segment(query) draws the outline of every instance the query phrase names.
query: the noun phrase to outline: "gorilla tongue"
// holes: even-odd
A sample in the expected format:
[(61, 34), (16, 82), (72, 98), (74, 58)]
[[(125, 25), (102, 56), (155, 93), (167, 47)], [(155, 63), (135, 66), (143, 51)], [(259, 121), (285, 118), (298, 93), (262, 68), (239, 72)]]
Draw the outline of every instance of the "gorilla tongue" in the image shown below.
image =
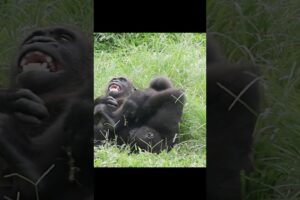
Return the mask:
[(53, 60), (51, 56), (48, 55), (38, 51), (33, 51), (35, 52), (30, 52), (25, 55), (22, 59), (20, 65), (20, 66), (23, 70), (24, 71), (31, 71), (33, 70), (46, 71), (50, 72), (48, 71), (54, 72), (52, 71), (57, 71), (57, 68), (52, 61)]

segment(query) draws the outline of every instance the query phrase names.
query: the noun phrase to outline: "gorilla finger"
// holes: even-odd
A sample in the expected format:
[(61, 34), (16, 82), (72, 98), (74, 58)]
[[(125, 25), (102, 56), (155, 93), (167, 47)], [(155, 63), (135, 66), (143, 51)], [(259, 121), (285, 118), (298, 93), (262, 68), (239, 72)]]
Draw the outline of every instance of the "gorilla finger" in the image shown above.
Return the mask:
[(110, 96), (106, 97), (106, 99), (107, 102), (112, 102), (113, 101), (117, 102), (117, 101), (114, 97)]
[(27, 113), (31, 115), (33, 115), (37, 117), (43, 118), (48, 116), (49, 114), (47, 108), (42, 104), (40, 104), (25, 98), (21, 98), (21, 99), (16, 100), (13, 105), (14, 105), (16, 111), (19, 112)]
[(96, 105), (94, 108), (94, 115), (98, 114), (103, 112), (103, 104), (98, 104), (100, 105)]
[(43, 100), (39, 97), (36, 95), (31, 91), (27, 89), (19, 89), (15, 94), (15, 98), (26, 98), (38, 103), (43, 104), (44, 104)]
[(110, 96), (105, 97), (109, 100), (115, 100), (115, 98), (111, 96)]
[(42, 121), (37, 118), (33, 116), (27, 115), (19, 112), (15, 112), (17, 113), (14, 113), (17, 118), (21, 121), (27, 123), (38, 124), (42, 123), (40, 122)]
[(108, 97), (107, 102), (113, 102), (117, 103), (117, 100), (116, 99), (112, 97), (113, 98), (109, 98)]
[(110, 100), (106, 103), (110, 106), (117, 107), (118, 106), (118, 102), (115, 100)]
[(116, 107), (118, 106), (109, 104), (107, 105), (111, 108), (118, 108)]

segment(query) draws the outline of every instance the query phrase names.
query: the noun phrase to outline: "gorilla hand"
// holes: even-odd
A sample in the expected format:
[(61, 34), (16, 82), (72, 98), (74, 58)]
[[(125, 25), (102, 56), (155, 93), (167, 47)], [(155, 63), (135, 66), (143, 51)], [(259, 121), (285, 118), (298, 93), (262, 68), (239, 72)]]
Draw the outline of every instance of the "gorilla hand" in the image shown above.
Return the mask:
[(16, 118), (25, 123), (34, 123), (38, 124), (49, 115), (48, 111), (44, 104), (43, 100), (36, 95), (34, 93), (27, 89), (19, 89), (16, 93), (12, 95), (12, 105), (14, 114)]
[(118, 103), (116, 99), (115, 98), (111, 96), (107, 96), (105, 99), (105, 104), (109, 107), (113, 108), (117, 108), (118, 107)]

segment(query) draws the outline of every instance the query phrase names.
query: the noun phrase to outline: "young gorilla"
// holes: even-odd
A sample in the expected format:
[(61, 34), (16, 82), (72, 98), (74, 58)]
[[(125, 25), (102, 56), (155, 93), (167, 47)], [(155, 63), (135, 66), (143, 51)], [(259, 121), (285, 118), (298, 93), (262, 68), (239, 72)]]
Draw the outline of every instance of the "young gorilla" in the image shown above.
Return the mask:
[(94, 105), (94, 139), (95, 145), (99, 145), (102, 141), (107, 139), (111, 139), (115, 136), (113, 127), (115, 123), (112, 118), (113, 118), (112, 113), (118, 109), (123, 103), (129, 95), (133, 94), (137, 90), (128, 79), (121, 77), (118, 78), (114, 78), (110, 81), (104, 97), (99, 97), (95, 100)]
[[(97, 104), (94, 111), (95, 116), (107, 122), (103, 124), (101, 120), (96, 120), (96, 126), (103, 128), (106, 124), (110, 125), (105, 127), (116, 137), (119, 144), (128, 143), (133, 147), (133, 150), (137, 150), (135, 147), (145, 150), (158, 153), (164, 149), (171, 149), (176, 141), (176, 134), (178, 134), (179, 128), (179, 123), (181, 119), (183, 107), (185, 101), (185, 97), (182, 91), (175, 89), (167, 78), (163, 77), (159, 77), (152, 81), (149, 88), (143, 91), (136, 90), (128, 80), (124, 78), (116, 78), (109, 82), (107, 96), (103, 98), (109, 99), (106, 104)], [(109, 94), (117, 95), (116, 99), (112, 97), (108, 97)], [(125, 95), (123, 91), (127, 91)], [(115, 106), (111, 108), (113, 103)]]
[(38, 191), (39, 199), (53, 200), (62, 199), (85, 199), (91, 197), (93, 193), (93, 181), (92, 122), (93, 118), (92, 111), (93, 107), (92, 96), (92, 45), (79, 32), (61, 27), (52, 27), (38, 30), (29, 35), (22, 44), (13, 69), (12, 84), (10, 88), (0, 90), (0, 183), (4, 182), (8, 187), (0, 189), (0, 199), (4, 196), (15, 199), (18, 191), (23, 199), (37, 199), (34, 185), (17, 176), (4, 178), (6, 174), (16, 173), (36, 182), (50, 167), (55, 166), (41, 180), (38, 185)]
[[(228, 62), (223, 55), (215, 41), (208, 34), (207, 59), (207, 128), (208, 132), (207, 137), (207, 178), (208, 200), (241, 200), (241, 189), (240, 174), (241, 170), (248, 170), (252, 167), (250, 158), (252, 142), (252, 137), (257, 117), (259, 98), (259, 87), (258, 80), (255, 75), (257, 74), (257, 69), (251, 65), (233, 64)], [(233, 106), (233, 103), (237, 97), (243, 90), (244, 92), (239, 99), (242, 101), (237, 101)]]

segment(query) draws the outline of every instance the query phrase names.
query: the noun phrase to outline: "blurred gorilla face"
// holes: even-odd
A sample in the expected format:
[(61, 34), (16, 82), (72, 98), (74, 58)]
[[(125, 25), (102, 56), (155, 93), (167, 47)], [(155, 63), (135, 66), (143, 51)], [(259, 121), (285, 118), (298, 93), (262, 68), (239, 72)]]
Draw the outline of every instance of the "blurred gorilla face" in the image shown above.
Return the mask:
[(115, 98), (124, 97), (126, 97), (133, 93), (136, 90), (132, 83), (127, 79), (123, 77), (117, 77), (119, 78), (114, 78), (109, 82), (106, 94), (108, 95), (106, 96), (111, 96)]

